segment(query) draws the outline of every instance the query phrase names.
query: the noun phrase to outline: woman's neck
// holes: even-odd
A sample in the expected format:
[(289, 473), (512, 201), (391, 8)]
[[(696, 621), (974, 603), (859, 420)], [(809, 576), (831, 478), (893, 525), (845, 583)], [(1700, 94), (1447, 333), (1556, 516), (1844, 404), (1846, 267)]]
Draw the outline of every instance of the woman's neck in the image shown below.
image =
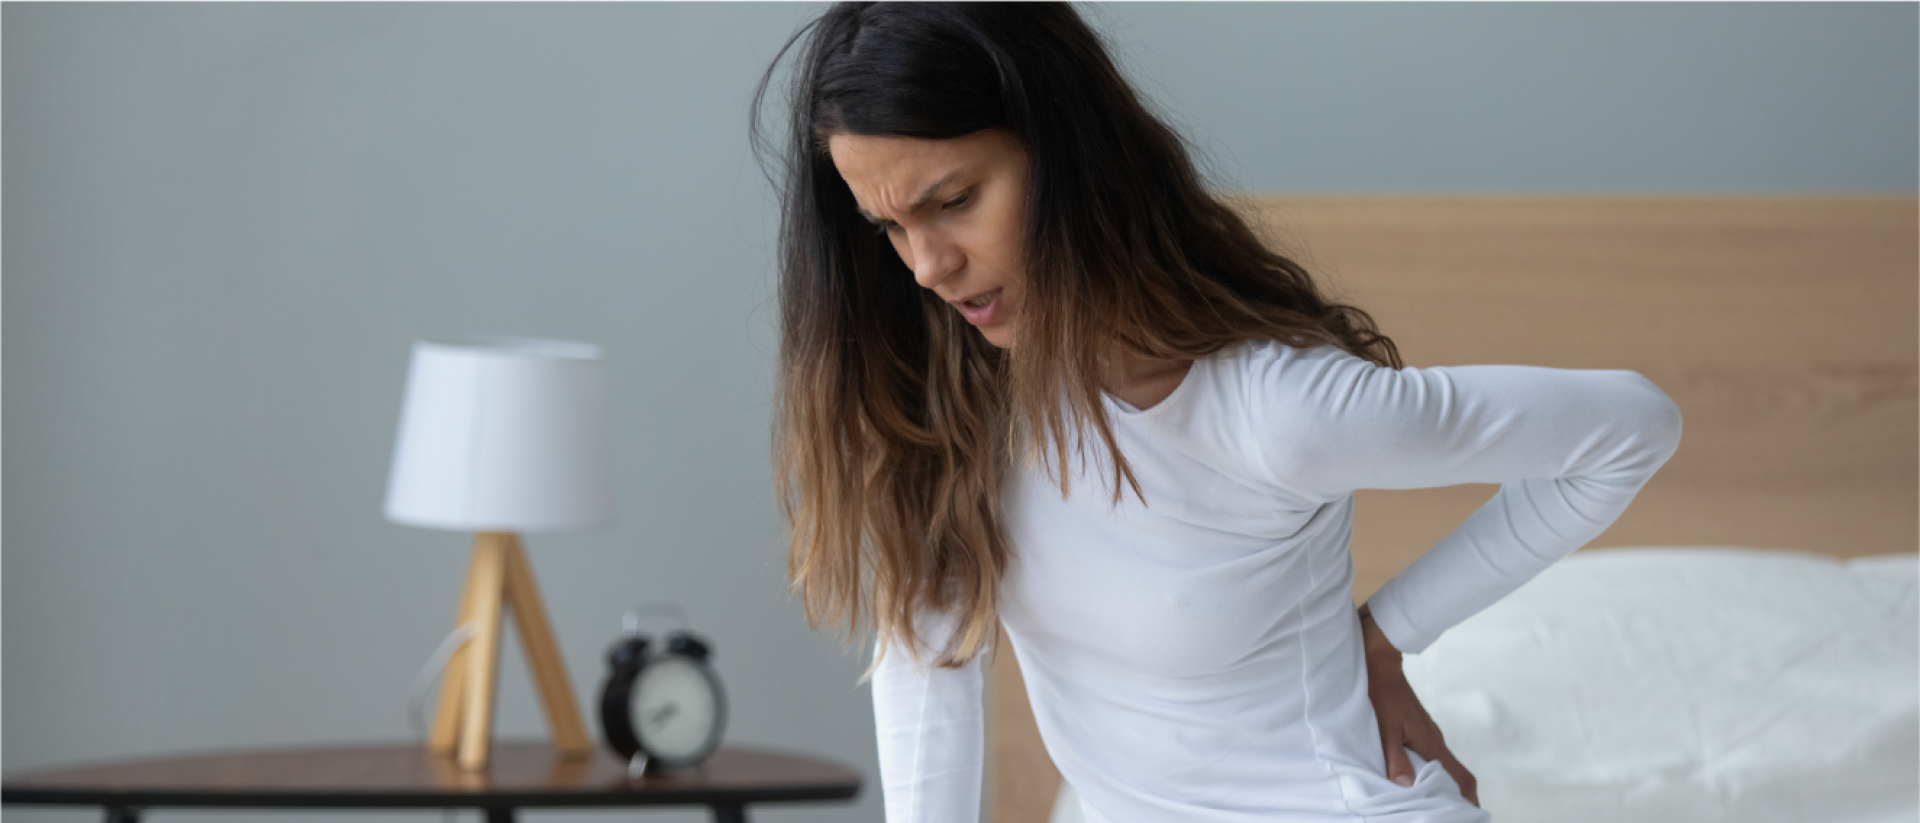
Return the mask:
[(1192, 360), (1167, 360), (1143, 358), (1124, 352), (1111, 359), (1102, 381), (1102, 389), (1136, 409), (1144, 410), (1162, 402), (1181, 384), (1192, 364)]

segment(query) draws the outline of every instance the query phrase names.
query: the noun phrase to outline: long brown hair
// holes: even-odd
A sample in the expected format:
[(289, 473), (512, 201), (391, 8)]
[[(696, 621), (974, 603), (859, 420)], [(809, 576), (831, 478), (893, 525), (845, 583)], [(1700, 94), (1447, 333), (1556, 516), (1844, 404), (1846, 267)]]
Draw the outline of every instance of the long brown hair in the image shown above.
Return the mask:
[[(1028, 464), (1050, 472), (1069, 495), (1067, 464), (1093, 434), (1111, 456), (1113, 498), (1141, 493), (1102, 408), (1100, 377), (1116, 348), (1150, 359), (1200, 359), (1240, 340), (1269, 339), (1300, 346), (1333, 345), (1383, 366), (1401, 367), (1396, 348), (1363, 310), (1327, 300), (1303, 267), (1266, 247), (1235, 210), (1206, 190), (1182, 139), (1144, 107), (1113, 64), (1099, 36), (1063, 3), (841, 3), (801, 29), (780, 54), (808, 35), (791, 81), (788, 136), (775, 150), (762, 135), (758, 113), (780, 55), (755, 90), (752, 129), (756, 151), (781, 161), (782, 217), (779, 249), (781, 338), (774, 441), (779, 499), (792, 530), (788, 574), (813, 626), (845, 620), (850, 642), (868, 622), (881, 638), (921, 646), (913, 618), (920, 611), (950, 613), (958, 629), (938, 660), (945, 667), (963, 666), (991, 642), (997, 629), (999, 584), (1011, 551), (1002, 528), (1000, 493), (1008, 473)], [(997, 350), (915, 279), (893, 250), (856, 216), (856, 202), (825, 150), (826, 137), (839, 133), (947, 139), (991, 128), (1014, 134), (1028, 154), (1025, 292), (1015, 347)]]

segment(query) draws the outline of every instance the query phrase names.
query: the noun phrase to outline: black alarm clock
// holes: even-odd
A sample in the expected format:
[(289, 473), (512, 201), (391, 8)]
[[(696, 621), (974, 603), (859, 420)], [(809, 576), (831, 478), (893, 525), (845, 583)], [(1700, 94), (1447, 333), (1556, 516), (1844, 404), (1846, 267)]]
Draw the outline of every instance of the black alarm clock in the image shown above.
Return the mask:
[(684, 629), (668, 635), (664, 647), (656, 648), (648, 637), (637, 631), (637, 616), (628, 614), (626, 635), (611, 647), (607, 656), (609, 671), (601, 692), (600, 717), (608, 746), (629, 762), (629, 774), (685, 769), (698, 765), (719, 746), (726, 719), (726, 699), (719, 677), (708, 661), (712, 653), (707, 643)]

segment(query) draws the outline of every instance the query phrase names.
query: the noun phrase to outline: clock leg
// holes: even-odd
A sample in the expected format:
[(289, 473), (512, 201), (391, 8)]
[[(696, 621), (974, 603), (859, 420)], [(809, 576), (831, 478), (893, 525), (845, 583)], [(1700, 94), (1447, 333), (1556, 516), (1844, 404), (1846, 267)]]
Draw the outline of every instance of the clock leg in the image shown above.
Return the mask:
[(487, 806), (485, 812), (488, 823), (514, 823), (515, 811), (513, 807)]
[(711, 807), (715, 823), (746, 823), (747, 818), (744, 804), (716, 804)]
[(107, 806), (105, 812), (105, 823), (139, 823), (139, 809), (135, 807), (123, 806)]

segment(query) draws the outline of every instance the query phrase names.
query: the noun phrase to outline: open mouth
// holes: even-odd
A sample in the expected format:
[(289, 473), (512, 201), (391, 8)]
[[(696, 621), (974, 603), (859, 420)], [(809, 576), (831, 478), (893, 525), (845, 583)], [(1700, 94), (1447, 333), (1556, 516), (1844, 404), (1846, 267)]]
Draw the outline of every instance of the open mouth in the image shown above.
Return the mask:
[(992, 323), (1000, 312), (1002, 289), (995, 289), (967, 300), (953, 303), (970, 324), (981, 325)]

